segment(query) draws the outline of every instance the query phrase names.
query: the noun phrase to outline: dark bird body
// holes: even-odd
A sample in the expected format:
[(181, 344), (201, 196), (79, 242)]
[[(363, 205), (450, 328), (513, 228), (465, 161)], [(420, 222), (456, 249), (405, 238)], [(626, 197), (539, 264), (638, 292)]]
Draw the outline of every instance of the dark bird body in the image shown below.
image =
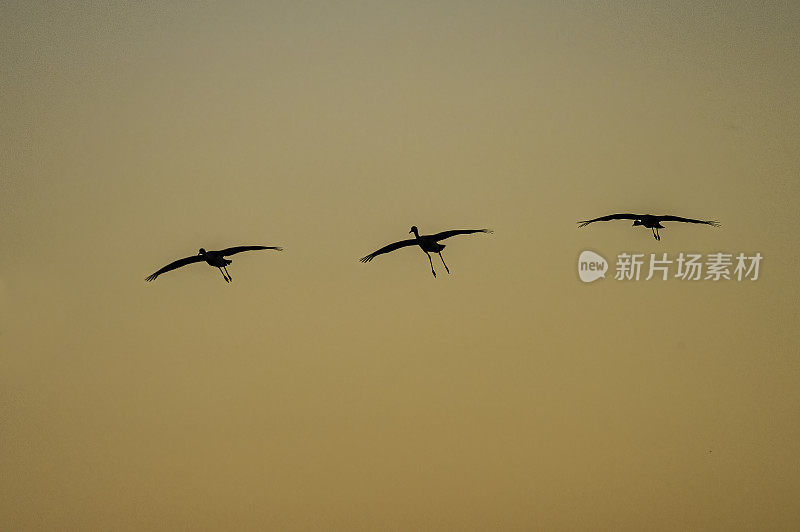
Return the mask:
[(205, 262), (210, 266), (218, 268), (227, 282), (231, 282), (232, 279), (226, 267), (233, 262), (224, 257), (245, 251), (258, 250), (273, 250), (282, 251), (282, 247), (254, 246), (238, 246), (219, 250), (207, 251), (201, 247), (197, 255), (192, 256), (179, 259), (160, 269), (144, 279), (149, 282), (155, 280), (159, 275), (192, 263), (201, 262)]
[(416, 238), (395, 242), (383, 247), (372, 253), (361, 258), (360, 261), (365, 263), (369, 262), (378, 255), (384, 254), (404, 247), (418, 245), (427, 256), (428, 256), (433, 276), (437, 277), (432, 264), (430, 253), (437, 253), (442, 261), (449, 275), (449, 270), (440, 252), (446, 247), (438, 241), (454, 236), (464, 234), (471, 234), (480, 232), (485, 233), (493, 233), (488, 229), (464, 230), (451, 230), (429, 235), (419, 235), (417, 226), (412, 226), (409, 232), (414, 234)]
[(577, 222), (581, 228), (593, 222), (623, 219), (634, 220), (633, 226), (642, 226), (651, 229), (656, 240), (660, 240), (660, 236), (657, 230), (665, 228), (661, 223), (671, 221), (711, 225), (718, 228), (721, 224), (719, 222), (711, 220), (700, 220), (684, 218), (670, 215), (659, 215), (661, 216), (646, 214), (642, 215), (625, 213), (627, 214), (614, 214), (590, 220), (581, 221)]

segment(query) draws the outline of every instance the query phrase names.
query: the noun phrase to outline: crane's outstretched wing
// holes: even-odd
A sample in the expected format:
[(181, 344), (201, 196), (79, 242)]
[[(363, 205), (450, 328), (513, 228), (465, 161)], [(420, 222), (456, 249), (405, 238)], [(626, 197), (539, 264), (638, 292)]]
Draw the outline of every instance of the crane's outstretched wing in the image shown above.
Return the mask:
[(276, 246), (237, 246), (235, 247), (228, 248), (215, 252), (223, 256), (228, 256), (245, 251), (258, 250), (270, 249), (280, 251), (284, 249)]
[(622, 214), (613, 214), (605, 216), (590, 220), (578, 221), (579, 227), (583, 227), (591, 223), (599, 221), (606, 221), (620, 219), (627, 219), (634, 220), (639, 219), (643, 216), (635, 214), (626, 213)]
[(178, 268), (192, 263), (205, 261), (203, 257), (199, 255), (195, 255), (177, 260), (166, 266), (160, 269), (156, 272), (145, 278), (146, 282), (150, 282), (156, 279), (159, 275)]
[(716, 227), (722, 226), (719, 222), (712, 220), (706, 220), (708, 221), (692, 219), (685, 218), (669, 215), (665, 215), (663, 216), (658, 216), (659, 221), (672, 221), (693, 223), (697, 223), (710, 225)]
[(432, 239), (436, 241), (442, 240), (454, 236), (464, 234), (471, 234), (480, 232), (485, 233), (493, 233), (493, 231), (489, 229), (476, 229), (474, 230), (451, 230), (438, 233), (428, 236)]
[(400, 248), (417, 244), (417, 239), (410, 239), (396, 242), (383, 247), (376, 251), (358, 260), (364, 263), (370, 262), (374, 258), (379, 255), (393, 251)]

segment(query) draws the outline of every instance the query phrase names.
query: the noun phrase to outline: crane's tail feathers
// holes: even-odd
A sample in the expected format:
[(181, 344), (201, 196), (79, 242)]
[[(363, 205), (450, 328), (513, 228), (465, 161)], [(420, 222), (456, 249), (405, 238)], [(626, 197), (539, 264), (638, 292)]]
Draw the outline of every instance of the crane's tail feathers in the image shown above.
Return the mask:
[(157, 274), (151, 274), (144, 279), (148, 282), (154, 281), (157, 276)]
[(371, 261), (374, 257), (373, 255), (367, 255), (367, 256), (360, 258), (359, 261), (363, 263), (367, 263)]
[(705, 222), (705, 223), (714, 227), (721, 227), (722, 225), (720, 222), (712, 220), (708, 221)]
[(577, 223), (579, 228), (585, 227), (587, 225), (591, 223), (591, 221), (579, 221), (575, 223)]
[(275, 247), (269, 247), (266, 249), (270, 249), (278, 251), (283, 251), (284, 249), (284, 248), (277, 246), (273, 246)]

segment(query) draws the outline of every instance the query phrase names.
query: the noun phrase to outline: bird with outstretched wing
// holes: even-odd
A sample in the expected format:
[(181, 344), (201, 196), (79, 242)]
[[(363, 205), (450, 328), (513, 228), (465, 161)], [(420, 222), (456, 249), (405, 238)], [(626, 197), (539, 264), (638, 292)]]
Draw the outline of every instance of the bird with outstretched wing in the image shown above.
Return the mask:
[(387, 245), (361, 258), (360, 261), (364, 263), (372, 261), (376, 256), (394, 251), (401, 248), (411, 246), (418, 245), (428, 257), (430, 263), (433, 276), (436, 277), (431, 258), (429, 253), (438, 253), (447, 272), (450, 273), (449, 269), (444, 261), (441, 251), (445, 248), (445, 244), (439, 244), (439, 241), (458, 235), (481, 233), (492, 233), (493, 231), (489, 229), (472, 229), (450, 230), (430, 235), (419, 235), (417, 226), (413, 226), (409, 232), (414, 234), (415, 238), (395, 242)]
[(660, 240), (660, 236), (658, 230), (664, 228), (661, 222), (673, 221), (689, 223), (704, 224), (716, 227), (722, 226), (719, 222), (712, 220), (702, 220), (686, 218), (670, 215), (654, 215), (646, 214), (642, 215), (627, 213), (622, 213), (618, 214), (613, 214), (589, 220), (578, 221), (578, 227), (582, 227), (595, 222), (625, 219), (630, 220), (634, 220), (633, 226), (642, 226), (652, 229), (655, 240)]
[(201, 247), (197, 255), (187, 257), (179, 259), (167, 265), (145, 278), (146, 281), (150, 282), (156, 279), (159, 275), (176, 269), (186, 265), (198, 262), (204, 262), (213, 267), (217, 267), (223, 275), (226, 282), (231, 282), (232, 278), (227, 270), (227, 266), (232, 262), (224, 257), (247, 251), (260, 250), (271, 250), (282, 251), (283, 248), (276, 246), (237, 246), (219, 250), (207, 251)]

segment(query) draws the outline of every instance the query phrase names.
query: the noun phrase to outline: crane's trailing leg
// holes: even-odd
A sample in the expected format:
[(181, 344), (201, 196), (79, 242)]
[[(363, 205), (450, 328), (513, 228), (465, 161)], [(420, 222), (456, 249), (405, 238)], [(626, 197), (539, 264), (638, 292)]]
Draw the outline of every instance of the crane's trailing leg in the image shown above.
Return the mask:
[(432, 264), (432, 260), (428, 252), (426, 250), (426, 254), (429, 259), (430, 264), (431, 266), (431, 270), (434, 277), (436, 277), (436, 273), (435, 272)]
[(223, 268), (225, 272), (226, 273), (228, 278), (228, 282), (231, 282), (232, 280), (232, 278), (228, 272), (226, 266), (223, 266)]
[(447, 266), (445, 262), (441, 253), (442, 252), (438, 252), (438, 256), (439, 255), (442, 262), (445, 267), (448, 274), (450, 274), (449, 268)]
[(218, 268), (222, 274), (224, 279), (227, 281), (225, 282), (230, 282), (230, 281), (226, 275), (222, 268), (218, 267)]

